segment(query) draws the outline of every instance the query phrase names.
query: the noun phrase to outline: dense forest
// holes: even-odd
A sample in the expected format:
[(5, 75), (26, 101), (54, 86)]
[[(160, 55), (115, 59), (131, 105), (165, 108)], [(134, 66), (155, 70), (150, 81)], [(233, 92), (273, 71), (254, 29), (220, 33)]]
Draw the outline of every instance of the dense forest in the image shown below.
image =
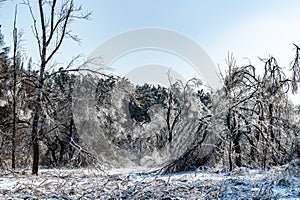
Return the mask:
[[(299, 107), (292, 104), (289, 98), (289, 93), (297, 93), (300, 76), (300, 49), (296, 44), (294, 60), (289, 68), (291, 73), (286, 73), (273, 56), (261, 61), (264, 73), (257, 73), (257, 65), (238, 66), (232, 56), (228, 56), (225, 74), (220, 75), (223, 85), (215, 91), (207, 87), (199, 80), (193, 79), (186, 82), (170, 82), (169, 87), (148, 84), (134, 85), (124, 77), (113, 76), (89, 70), (86, 64), (76, 64), (60, 67), (52, 66), (52, 59), (67, 36), (77, 41), (77, 38), (70, 35), (69, 22), (78, 19), (88, 19), (90, 13), (82, 13), (81, 7), (76, 7), (72, 0), (67, 1), (59, 8), (55, 1), (40, 1), (38, 6), (40, 15), (36, 18), (32, 12), (32, 17), (40, 22), (34, 24), (34, 31), (39, 49), (40, 60), (36, 61), (28, 58), (20, 47), (20, 36), (15, 26), (13, 33), (13, 46), (6, 46), (4, 35), (0, 34), (0, 167), (7, 169), (32, 168), (32, 173), (37, 175), (39, 167), (83, 167), (90, 166), (103, 168), (133, 166), (146, 166), (158, 168), (160, 172), (167, 173), (194, 170), (200, 167), (218, 167), (231, 171), (236, 167), (267, 168), (286, 164), (300, 157), (299, 115), (300, 111)], [(33, 5), (25, 0), (30, 12)], [(50, 15), (43, 15), (47, 8)]]

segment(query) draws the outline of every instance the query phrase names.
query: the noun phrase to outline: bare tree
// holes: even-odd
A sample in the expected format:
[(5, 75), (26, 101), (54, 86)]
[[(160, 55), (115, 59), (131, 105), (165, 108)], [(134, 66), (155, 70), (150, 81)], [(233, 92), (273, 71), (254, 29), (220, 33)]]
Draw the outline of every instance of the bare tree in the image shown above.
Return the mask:
[(13, 35), (14, 44), (13, 53), (13, 119), (12, 146), (12, 169), (15, 169), (16, 155), (15, 157), (16, 145), (16, 135), (17, 117), (17, 113), (16, 109), (17, 105), (17, 99), (16, 95), (17, 89), (17, 52), (18, 38), (16, 24), (17, 11), (17, 7), (16, 5), (15, 12), (14, 26)]
[[(289, 158), (293, 149), (292, 145), (284, 145), (287, 143), (292, 144), (295, 139), (295, 130), (292, 126), (291, 122), (292, 112), (292, 106), (288, 99), (287, 93), (290, 88), (291, 83), (295, 91), (297, 89), (291, 80), (287, 78), (281, 67), (280, 68), (273, 56), (268, 59), (262, 60), (265, 64), (264, 68), (265, 70), (262, 76), (257, 75), (254, 66), (237, 67), (231, 64), (234, 62), (229, 62), (229, 69), (224, 80), (225, 100), (226, 102), (223, 110), (227, 110), (224, 121), (226, 126), (223, 131), (222, 138), (225, 149), (224, 152), (228, 155), (224, 162), (229, 165), (229, 170), (236, 166), (253, 166), (266, 167), (285, 163)], [(297, 66), (294, 65), (293, 71), (297, 72)], [(298, 77), (294, 77), (296, 85)]]
[(167, 127), (168, 137), (168, 142), (171, 143), (173, 139), (174, 135), (174, 132), (180, 121), (182, 117), (186, 115), (187, 113), (191, 111), (191, 88), (197, 88), (202, 84), (200, 80), (195, 79), (191, 79), (185, 83), (185, 84), (179, 81), (178, 81), (173, 84), (172, 85), (171, 79), (169, 76), (170, 87), (169, 85), (166, 107), (167, 112), (166, 113), (165, 119)]
[(39, 23), (37, 20), (29, 0), (24, 2), (28, 7), (32, 17), (33, 21), (33, 30), (38, 46), (40, 61), (39, 70), (38, 85), (37, 87), (38, 91), (36, 95), (32, 128), (33, 156), (32, 174), (38, 175), (39, 155), (39, 135), (43, 133), (43, 128), (39, 128), (39, 121), (41, 116), (44, 91), (43, 90), (46, 77), (46, 68), (50, 63), (54, 56), (60, 48), (63, 42), (66, 38), (70, 38), (75, 41), (79, 42), (78, 37), (71, 32), (70, 28), (70, 24), (73, 20), (78, 19), (88, 19), (92, 12), (82, 13), (82, 7), (75, 5), (73, 0), (67, 0), (62, 2), (55, 0), (50, 1), (42, 0), (38, 0)]

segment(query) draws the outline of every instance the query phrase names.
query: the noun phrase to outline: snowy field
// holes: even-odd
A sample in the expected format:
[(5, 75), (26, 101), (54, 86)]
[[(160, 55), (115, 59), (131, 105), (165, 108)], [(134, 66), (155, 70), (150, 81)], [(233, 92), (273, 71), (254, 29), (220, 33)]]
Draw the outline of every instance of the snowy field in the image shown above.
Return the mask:
[(24, 170), (17, 173), (7, 172), (3, 171), (0, 179), (0, 199), (105, 199), (205, 199), (300, 199), (300, 178), (298, 166), (281, 166), (283, 167), (274, 168), (267, 170), (256, 170), (243, 168), (239, 168), (230, 173), (215, 169), (204, 169), (193, 172), (173, 174), (171, 175), (160, 175), (148, 173), (148, 170), (136, 169), (126, 169), (110, 170), (105, 173), (94, 169), (62, 169), (58, 170), (48, 169), (41, 169), (38, 177), (30, 175), (29, 171)]

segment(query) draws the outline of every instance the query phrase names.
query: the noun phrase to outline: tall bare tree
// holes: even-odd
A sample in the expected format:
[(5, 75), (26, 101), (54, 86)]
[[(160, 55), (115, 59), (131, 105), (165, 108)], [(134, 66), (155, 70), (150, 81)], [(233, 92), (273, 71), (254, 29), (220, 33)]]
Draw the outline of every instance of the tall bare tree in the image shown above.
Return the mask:
[(16, 135), (17, 113), (16, 108), (17, 102), (16, 102), (17, 80), (17, 48), (18, 40), (16, 24), (17, 8), (17, 6), (16, 5), (15, 12), (14, 26), (13, 35), (14, 42), (13, 57), (13, 123), (12, 142), (12, 169), (15, 169), (15, 164), (16, 158), (15, 154), (16, 146)]
[(43, 90), (46, 77), (46, 68), (50, 63), (54, 56), (61, 47), (63, 42), (66, 38), (70, 38), (78, 43), (80, 41), (78, 36), (74, 35), (70, 29), (70, 24), (73, 20), (78, 19), (88, 19), (92, 12), (82, 13), (82, 6), (76, 6), (73, 0), (60, 1), (54, 0), (49, 1), (45, 0), (39, 0), (38, 5), (39, 19), (37, 20), (29, 0), (24, 2), (28, 7), (32, 17), (33, 21), (33, 29), (34, 33), (38, 46), (40, 61), (39, 68), (38, 85), (37, 87), (38, 91), (36, 95), (34, 110), (34, 114), (32, 128), (33, 159), (32, 174), (38, 175), (39, 157), (39, 136), (43, 131), (42, 127), (39, 129), (39, 121), (42, 115), (43, 100), (44, 90)]

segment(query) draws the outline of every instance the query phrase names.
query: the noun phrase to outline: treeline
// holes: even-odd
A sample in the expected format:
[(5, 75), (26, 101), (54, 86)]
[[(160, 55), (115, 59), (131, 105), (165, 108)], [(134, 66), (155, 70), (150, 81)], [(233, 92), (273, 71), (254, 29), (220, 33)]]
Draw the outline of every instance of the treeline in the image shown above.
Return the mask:
[(158, 87), (149, 85), (134, 86), (125, 79), (101, 79), (100, 83), (95, 83), (98, 92), (96, 96), (98, 100), (97, 109), (97, 118), (101, 128), (101, 133), (94, 133), (84, 138), (85, 143), (91, 147), (90, 151), (97, 155), (100, 160), (105, 161), (108, 157), (100, 153), (106, 149), (93, 149), (94, 145), (106, 138), (107, 142), (116, 146), (110, 151), (126, 151), (109, 158), (120, 161), (119, 157), (130, 156), (130, 161), (135, 160), (135, 164), (153, 165), (160, 163), (163, 172), (172, 172), (188, 170), (193, 170), (201, 166), (214, 167), (219, 167), (231, 170), (235, 167), (246, 167), (265, 168), (288, 163), (292, 160), (299, 158), (300, 153), (299, 138), (299, 112), (289, 99), (288, 95), (289, 91), (296, 93), (298, 89), (298, 59), (299, 49), (296, 45), (296, 55), (291, 68), (292, 74), (289, 78), (272, 56), (264, 62), (264, 70), (262, 74), (257, 73), (255, 67), (250, 65), (240, 67), (236, 66), (233, 57), (228, 60), (228, 69), (223, 77), (223, 87), (214, 92), (204, 92), (197, 80), (191, 80), (185, 84), (178, 82), (171, 84), (169, 88)]

